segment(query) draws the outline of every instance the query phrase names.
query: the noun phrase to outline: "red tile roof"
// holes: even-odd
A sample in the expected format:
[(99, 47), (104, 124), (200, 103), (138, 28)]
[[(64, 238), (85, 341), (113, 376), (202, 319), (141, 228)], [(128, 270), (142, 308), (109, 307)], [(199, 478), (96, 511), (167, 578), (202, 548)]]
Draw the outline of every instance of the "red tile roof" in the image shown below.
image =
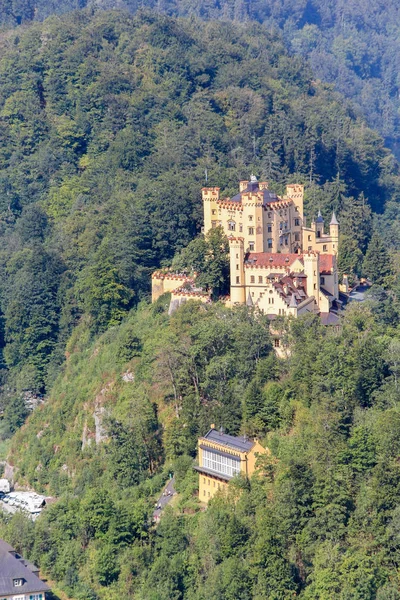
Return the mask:
[(326, 254), (321, 254), (319, 258), (319, 267), (320, 273), (325, 273), (330, 274), (332, 271), (334, 267), (334, 255)]
[(247, 261), (256, 265), (260, 266), (264, 266), (280, 267), (289, 266), (294, 263), (298, 259), (302, 260), (302, 256), (298, 254), (288, 253), (249, 253), (247, 257)]

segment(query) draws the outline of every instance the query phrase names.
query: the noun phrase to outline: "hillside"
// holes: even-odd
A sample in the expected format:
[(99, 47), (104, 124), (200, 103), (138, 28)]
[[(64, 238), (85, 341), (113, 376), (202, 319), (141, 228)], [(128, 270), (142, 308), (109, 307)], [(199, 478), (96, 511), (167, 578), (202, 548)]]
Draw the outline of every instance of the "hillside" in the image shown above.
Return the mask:
[(26, 416), (21, 395), (27, 391), (42, 395), (55, 379), (64, 358), (65, 344), (83, 314), (90, 320), (91, 333), (98, 333), (115, 324), (148, 293), (152, 269), (170, 263), (176, 251), (187, 245), (199, 230), (202, 218), (200, 192), (207, 171), (208, 184), (221, 186), (221, 193), (235, 191), (238, 181), (253, 172), (266, 179), (277, 192), (288, 182), (308, 181), (306, 213), (312, 214), (320, 207), (325, 215), (355, 210), (356, 219), (344, 219), (343, 235), (354, 238), (364, 253), (371, 234), (369, 206), (380, 213), (387, 202), (396, 212), (400, 186), (397, 168), (379, 136), (364, 125), (332, 90), (312, 81), (311, 74), (301, 61), (288, 55), (279, 39), (259, 26), (178, 21), (145, 13), (130, 18), (125, 14), (76, 12), (60, 19), (55, 17), (10, 36), (0, 59), (0, 127), (2, 131), (0, 154), (0, 284), (2, 377), (1, 403), (4, 407), (8, 431), (15, 431)]
[[(8, 31), (0, 41), (0, 254), (1, 440), (12, 438), (8, 462), (18, 483), (59, 498), (34, 524), (18, 514), (9, 519), (0, 515), (0, 535), (33, 560), (75, 600), (197, 600), (360, 599), (398, 600), (399, 397), (398, 389), (400, 290), (395, 260), (398, 243), (400, 183), (397, 165), (381, 139), (332, 88), (315, 80), (304, 60), (289, 55), (280, 38), (260, 25), (177, 19), (141, 11), (135, 14), (83, 10)], [(203, 241), (187, 246), (202, 227), (201, 186), (220, 185), (222, 194), (231, 194), (252, 171), (280, 193), (288, 182), (306, 183), (306, 212), (311, 215), (320, 208), (326, 218), (334, 208), (341, 222), (341, 270), (370, 273), (377, 282), (364, 306), (350, 305), (339, 329), (322, 327), (312, 314), (293, 323), (277, 322), (293, 348), (288, 361), (279, 361), (272, 349), (268, 318), (243, 307), (230, 310), (217, 303), (205, 305), (190, 302), (168, 317), (168, 295), (149, 306), (150, 274), (160, 266), (181, 264)], [(230, 432), (257, 436), (272, 452), (250, 484), (239, 478), (231, 487), (229, 498), (216, 500), (204, 513), (196, 496), (198, 478), (192, 469), (197, 439), (214, 421)], [(150, 522), (154, 501), (172, 469), (179, 497), (155, 530)], [(29, 415), (28, 404), (32, 397), (39, 406)]]
[[(297, 597), (307, 599), (396, 599), (399, 557), (398, 518), (400, 417), (398, 384), (400, 299), (351, 305), (345, 315), (341, 332), (321, 326), (318, 318), (311, 315), (294, 322), (291, 329), (292, 353), (289, 361), (277, 362), (268, 337), (268, 319), (243, 308), (234, 310), (190, 302), (171, 317), (167, 317), (168, 298), (162, 298), (152, 307), (142, 306), (123, 323), (90, 342), (87, 326), (80, 324), (69, 343), (67, 362), (46, 403), (36, 411), (14, 438), (11, 458), (17, 479), (60, 497), (34, 525), (20, 515), (0, 520), (0, 534), (40, 565), (75, 600), (155, 599), (237, 600)], [(239, 479), (230, 486), (230, 496), (213, 501), (203, 513), (196, 497), (198, 476), (192, 469), (196, 438), (207, 430), (210, 422), (224, 423), (229, 431), (254, 434), (272, 450), (249, 484)], [(175, 473), (179, 498), (172, 509), (168, 509), (156, 531), (149, 526), (152, 505), (170, 469)]]

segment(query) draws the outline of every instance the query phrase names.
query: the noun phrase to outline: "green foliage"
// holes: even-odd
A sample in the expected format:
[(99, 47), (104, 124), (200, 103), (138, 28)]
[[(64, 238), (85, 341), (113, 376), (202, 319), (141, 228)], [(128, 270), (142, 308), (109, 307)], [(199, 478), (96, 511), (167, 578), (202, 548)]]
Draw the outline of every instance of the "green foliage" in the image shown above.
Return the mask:
[(385, 287), (390, 287), (393, 270), (390, 256), (378, 235), (375, 234), (371, 239), (363, 263), (363, 274), (376, 284)]

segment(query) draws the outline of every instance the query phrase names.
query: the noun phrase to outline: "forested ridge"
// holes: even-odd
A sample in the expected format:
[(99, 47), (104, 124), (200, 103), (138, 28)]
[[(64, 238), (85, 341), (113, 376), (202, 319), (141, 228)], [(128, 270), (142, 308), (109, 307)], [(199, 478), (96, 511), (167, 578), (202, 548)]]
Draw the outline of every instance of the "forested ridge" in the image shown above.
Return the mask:
[(2, 0), (0, 7), (0, 24), (11, 26), (36, 20), (42, 20), (53, 14), (59, 14), (79, 8), (88, 7), (92, 10), (103, 9), (124, 9), (134, 13), (143, 6), (161, 13), (177, 16), (193, 16), (206, 20), (259, 21), (267, 28), (281, 31), (287, 47), (292, 52), (308, 59), (316, 77), (333, 84), (338, 91), (353, 100), (370, 125), (379, 131), (396, 154), (400, 156), (400, 110), (398, 68), (400, 60), (399, 34), (400, 20), (399, 7), (396, 0), (347, 1), (327, 0), (270, 0), (263, 2), (256, 0), (226, 0), (219, 2), (184, 0), (149, 0), (139, 2), (135, 0), (120, 0), (111, 3), (107, 0), (61, 0), (57, 3), (46, 0)]
[[(332, 88), (317, 81), (303, 59), (289, 55), (280, 36), (258, 24), (177, 19), (141, 11), (136, 14), (83, 10), (3, 32), (0, 41), (0, 173), (1, 441), (11, 445), (7, 460), (18, 482), (59, 498), (34, 524), (20, 515), (0, 520), (0, 534), (37, 563), (72, 599), (284, 599), (288, 598), (397, 599), (398, 593), (399, 448), (398, 389), (400, 294), (398, 275), (399, 167), (381, 139)], [(195, 239), (202, 225), (201, 187), (206, 181), (228, 195), (252, 172), (269, 181), (271, 189), (281, 193), (288, 182), (306, 184), (306, 211), (311, 217), (319, 208), (327, 219), (334, 208), (341, 222), (340, 267), (351, 275), (371, 275), (375, 284), (365, 305), (348, 307), (340, 330), (322, 327), (315, 317), (278, 323), (293, 351), (288, 360), (279, 361), (272, 350), (267, 317), (242, 307), (230, 310), (217, 303), (205, 306), (191, 302), (168, 317), (168, 296), (149, 306), (150, 275), (156, 267), (180, 264), (192, 252), (214, 240)], [(197, 477), (192, 468), (198, 439), (214, 421), (230, 432), (257, 436), (272, 452), (251, 482), (234, 481), (228, 499), (219, 498), (203, 513), (196, 497)], [(170, 471), (175, 473), (178, 496), (156, 530), (150, 525), (154, 501)], [(33, 396), (40, 402), (31, 415), (28, 400)]]

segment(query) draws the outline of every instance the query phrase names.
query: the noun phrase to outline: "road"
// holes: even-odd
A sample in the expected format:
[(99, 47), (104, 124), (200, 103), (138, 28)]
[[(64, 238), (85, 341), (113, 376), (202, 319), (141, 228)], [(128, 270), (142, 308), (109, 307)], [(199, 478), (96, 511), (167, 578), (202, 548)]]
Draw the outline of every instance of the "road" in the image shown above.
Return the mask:
[(162, 512), (166, 505), (170, 502), (172, 498), (176, 493), (174, 486), (175, 479), (173, 478), (169, 480), (162, 493), (158, 499), (156, 504), (157, 508), (153, 512), (153, 521), (158, 522), (162, 513)]

